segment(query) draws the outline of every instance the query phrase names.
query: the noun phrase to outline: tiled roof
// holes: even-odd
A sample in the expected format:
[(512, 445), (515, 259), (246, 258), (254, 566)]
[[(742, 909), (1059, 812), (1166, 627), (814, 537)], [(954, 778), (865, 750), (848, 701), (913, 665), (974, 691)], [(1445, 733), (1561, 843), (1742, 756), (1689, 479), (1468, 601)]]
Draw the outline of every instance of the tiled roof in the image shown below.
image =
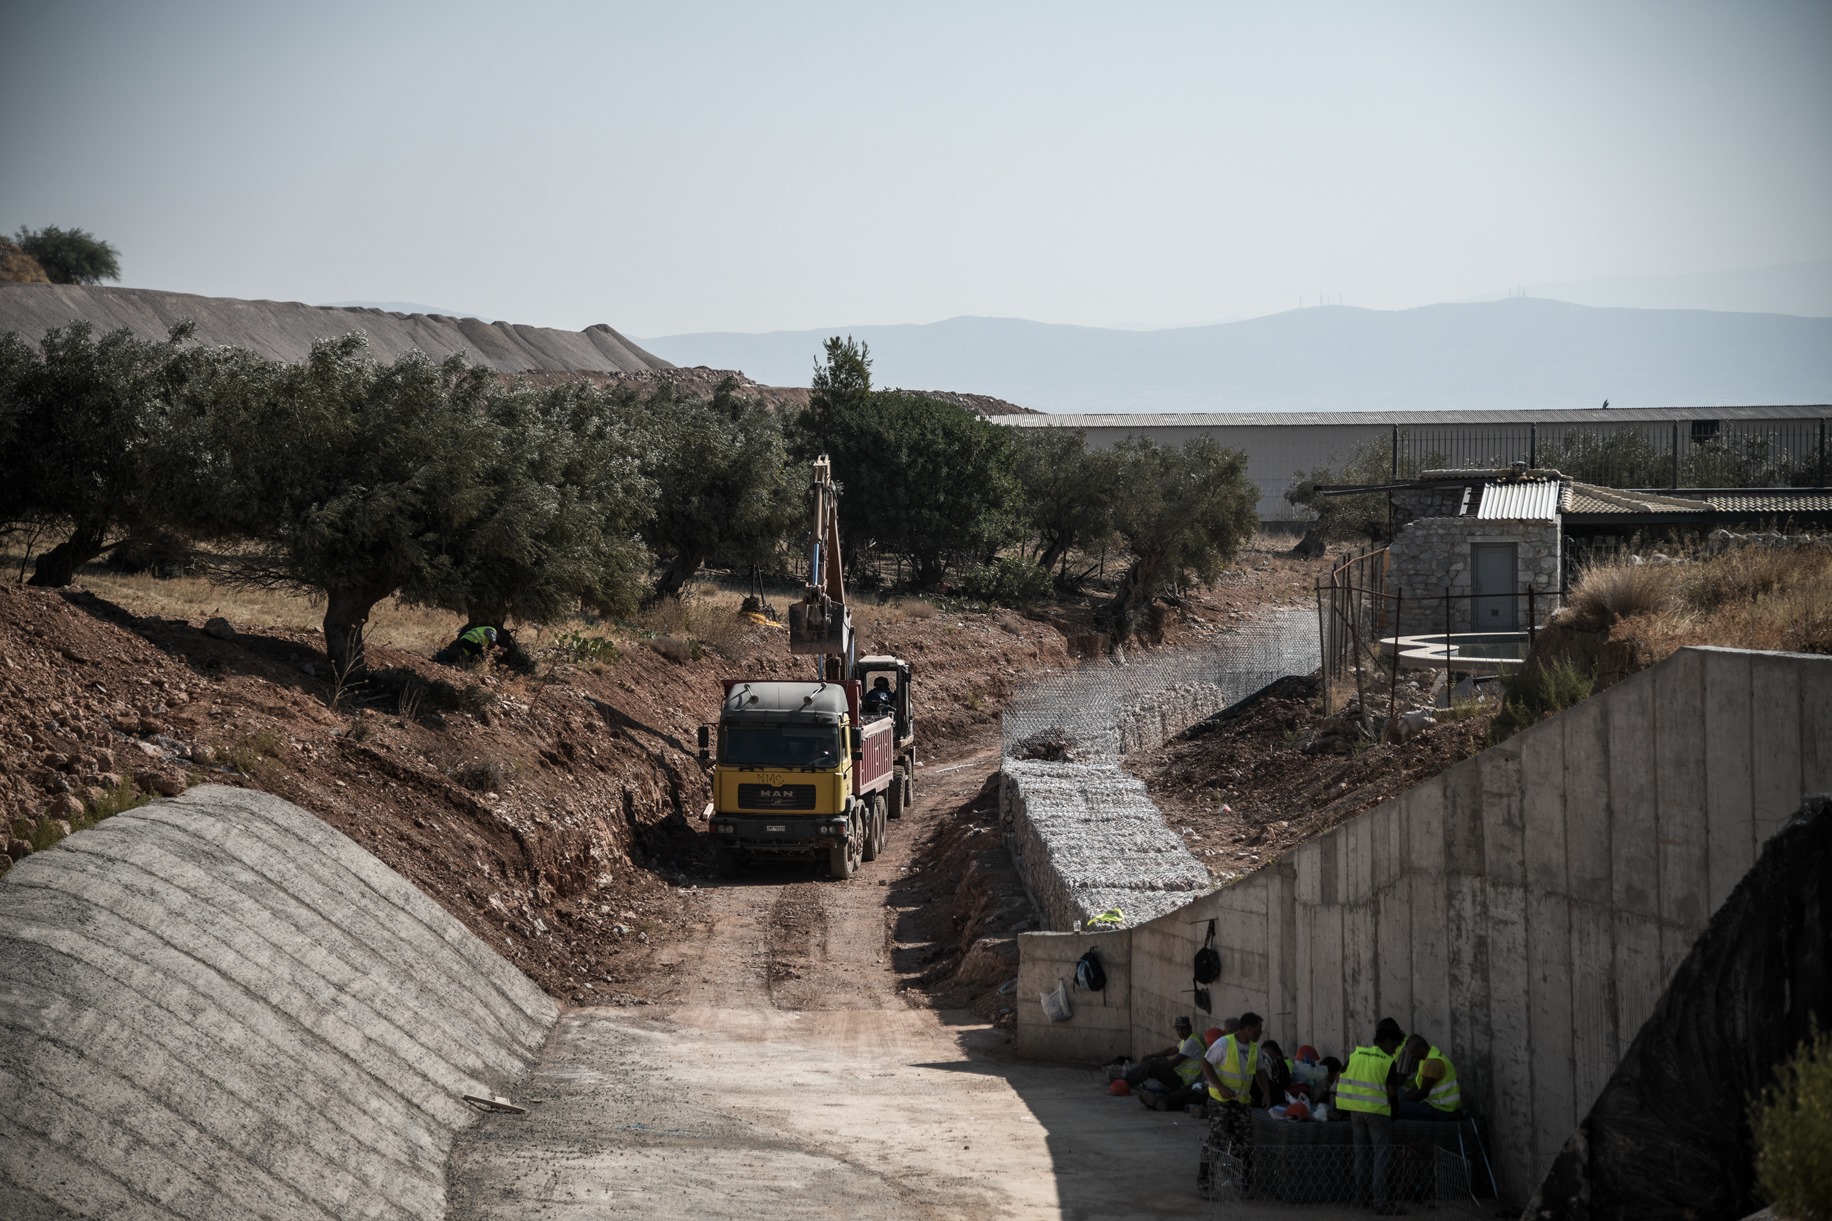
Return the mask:
[(1569, 514), (1633, 514), (1637, 515), (1694, 512), (1708, 512), (1713, 506), (1692, 499), (1642, 492), (1630, 492), (1573, 481), (1565, 485), (1559, 511)]
[(1748, 490), (1719, 494), (1707, 494), (1702, 498), (1710, 507), (1722, 512), (1755, 513), (1832, 513), (1832, 491), (1803, 492), (1784, 489), (1771, 492)]

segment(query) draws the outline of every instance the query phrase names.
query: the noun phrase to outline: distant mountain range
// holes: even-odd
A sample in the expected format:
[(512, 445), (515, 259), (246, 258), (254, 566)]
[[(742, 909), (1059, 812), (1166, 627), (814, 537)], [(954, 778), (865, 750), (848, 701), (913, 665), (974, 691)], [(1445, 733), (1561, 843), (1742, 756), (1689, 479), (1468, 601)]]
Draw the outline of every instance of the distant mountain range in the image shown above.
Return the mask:
[(1049, 412), (1494, 409), (1642, 406), (1832, 403), (1832, 319), (1774, 314), (1591, 307), (1524, 296), (1497, 301), (1437, 305), (1394, 312), (1329, 305), (1223, 324), (1152, 331), (1118, 330), (966, 316), (929, 324), (849, 326), (762, 334), (704, 333), (642, 339), (647, 350), (675, 364), (737, 369), (765, 384), (806, 385), (828, 335), (850, 335), (871, 345), (877, 386), (957, 386)]
[(1648, 309), (1683, 309), (1786, 314), (1823, 317), (1832, 315), (1832, 259), (1781, 265), (1691, 273), (1617, 277), (1531, 284), (1513, 292), (1496, 293), (1472, 300), (1500, 300), (1510, 296), (1537, 297), (1591, 306)]

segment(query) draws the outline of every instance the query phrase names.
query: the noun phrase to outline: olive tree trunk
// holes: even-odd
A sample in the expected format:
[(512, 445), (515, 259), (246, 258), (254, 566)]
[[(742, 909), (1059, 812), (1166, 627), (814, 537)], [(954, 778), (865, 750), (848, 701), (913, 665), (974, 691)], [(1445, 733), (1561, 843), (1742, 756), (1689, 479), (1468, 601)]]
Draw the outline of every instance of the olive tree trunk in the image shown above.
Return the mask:
[(105, 552), (106, 525), (85, 524), (77, 526), (68, 539), (38, 556), (28, 584), (41, 587), (64, 587), (70, 584), (78, 568)]
[(335, 678), (341, 683), (365, 676), (367, 668), (364, 634), (372, 608), (390, 591), (378, 591), (373, 587), (341, 587), (326, 590), (327, 600), (323, 628), (327, 652)]

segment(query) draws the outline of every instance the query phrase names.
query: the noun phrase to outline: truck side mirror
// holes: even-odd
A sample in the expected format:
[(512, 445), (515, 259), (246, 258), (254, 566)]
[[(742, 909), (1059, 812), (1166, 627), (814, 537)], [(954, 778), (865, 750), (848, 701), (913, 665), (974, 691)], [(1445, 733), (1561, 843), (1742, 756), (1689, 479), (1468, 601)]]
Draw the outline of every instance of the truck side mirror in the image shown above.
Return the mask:
[(703, 724), (698, 727), (697, 735), (698, 753), (701, 762), (710, 761), (710, 729), (708, 725)]

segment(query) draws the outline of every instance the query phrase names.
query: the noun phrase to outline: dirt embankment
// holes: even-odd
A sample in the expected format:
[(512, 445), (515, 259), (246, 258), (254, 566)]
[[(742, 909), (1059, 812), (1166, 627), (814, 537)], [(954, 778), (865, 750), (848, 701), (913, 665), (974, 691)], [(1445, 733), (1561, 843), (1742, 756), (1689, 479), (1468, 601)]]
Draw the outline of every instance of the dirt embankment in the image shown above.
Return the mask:
[[(1475, 706), (1438, 714), (1441, 723), (1429, 725), (1404, 741), (1374, 741), (1361, 731), (1354, 712), (1322, 716), (1316, 679), (1291, 677), (1249, 705), (1202, 722), (1160, 748), (1128, 756), (1124, 766), (1145, 783), (1152, 798), (1217, 880), (1227, 880), (1267, 865), (1289, 850), (1481, 750), (1489, 738), (1493, 708)], [(1402, 676), (1401, 710), (1429, 704), (1429, 685)], [(1376, 710), (1384, 718), (1387, 708), (1383, 694)]]
[(384, 361), (418, 350), (437, 360), (455, 354), (502, 372), (581, 371), (625, 372), (669, 369), (672, 364), (644, 350), (607, 325), (598, 324), (577, 332), (442, 315), (393, 313), (376, 309), (320, 307), (296, 302), (256, 301), (139, 289), (49, 284), (0, 284), (0, 333), (15, 331), (34, 342), (48, 330), (82, 319), (101, 332), (125, 328), (146, 339), (163, 339), (175, 323), (188, 319), (197, 325), (196, 342), (245, 348), (269, 359), (292, 362), (305, 358), (315, 340), (360, 331), (368, 336), (370, 354)]
[[(638, 639), (620, 639), (611, 655), (587, 666), (560, 664), (529, 678), (502, 671), (457, 671), (382, 645), (371, 649), (372, 664), (382, 671), (372, 690), (347, 693), (335, 706), (317, 633), (261, 627), (211, 636), (199, 619), (140, 618), (90, 594), (0, 586), (0, 799), (12, 853), (44, 847), (94, 815), (206, 779), (264, 789), (309, 808), (409, 878), (558, 998), (602, 1001), (639, 996), (652, 949), (677, 935), (684, 894), (710, 878), (697, 819), (708, 792), (695, 750), (696, 728), (715, 713), (722, 675), (792, 677), (807, 673), (807, 660), (788, 656), (781, 629), (754, 627), (732, 632), (729, 657), (710, 650), (674, 661)], [(859, 615), (866, 643), (913, 659), (925, 678), (920, 707), (926, 757), (948, 752), (984, 734), (1020, 674), (1067, 660), (1059, 632), (1011, 613), (943, 615), (863, 606)]]

